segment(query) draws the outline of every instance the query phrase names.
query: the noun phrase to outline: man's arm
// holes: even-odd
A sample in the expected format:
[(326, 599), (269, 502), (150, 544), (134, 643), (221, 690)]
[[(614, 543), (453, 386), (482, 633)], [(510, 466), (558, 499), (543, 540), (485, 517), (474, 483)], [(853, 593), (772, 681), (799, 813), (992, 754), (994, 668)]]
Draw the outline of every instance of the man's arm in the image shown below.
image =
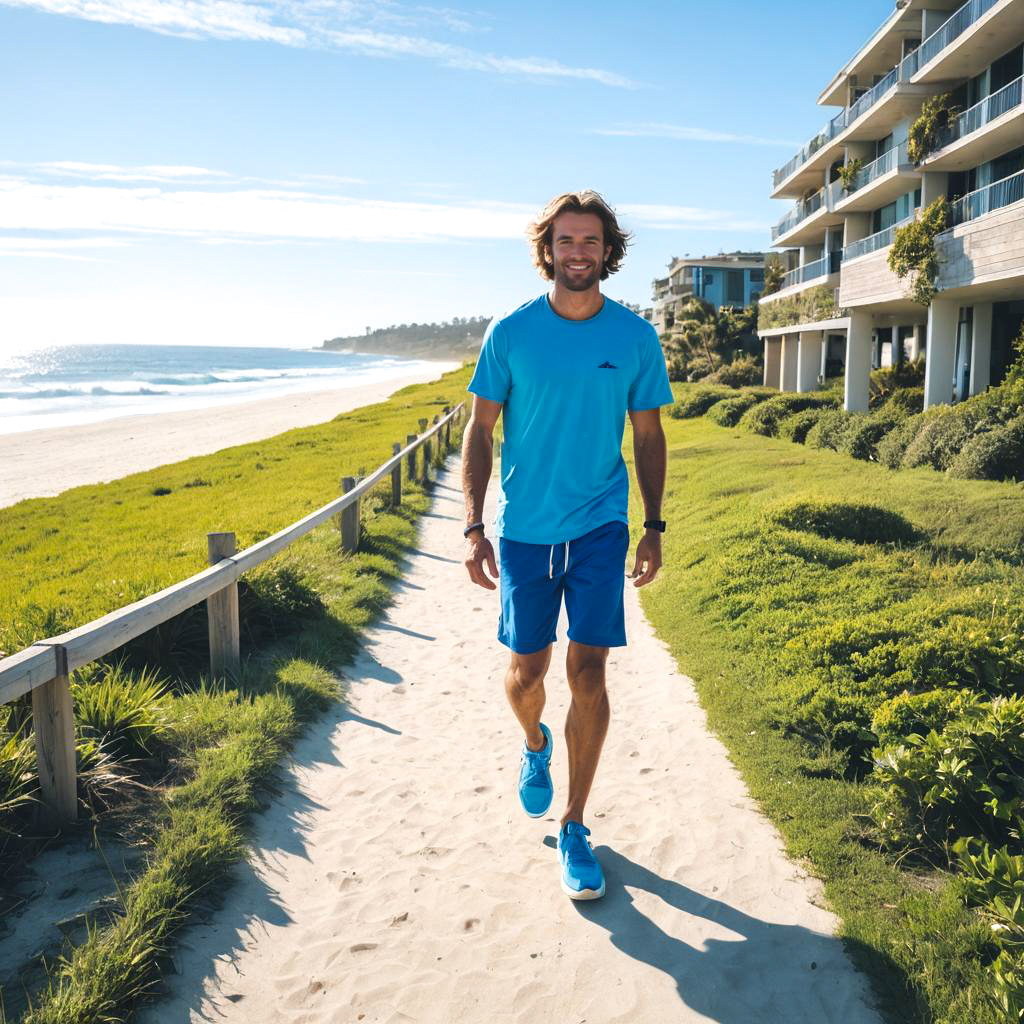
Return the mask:
[[(660, 418), (660, 408), (644, 410), (631, 410), (629, 414), (633, 430), (634, 457), (638, 484), (645, 511), (645, 520), (660, 519), (667, 464), (667, 446)], [(635, 563), (631, 576), (637, 588), (653, 581), (662, 564), (661, 535), (658, 531), (648, 529), (638, 543)]]
[[(493, 429), (503, 408), (502, 404), (474, 395), (472, 413), (463, 435), (462, 480), (466, 512), (465, 527), (483, 522), (485, 496), (493, 465)], [(472, 582), (494, 591), (495, 585), (484, 572), (485, 562), (492, 577), (497, 578), (498, 572), (492, 546), (485, 536), (485, 529), (481, 526), (469, 533), (464, 561)]]

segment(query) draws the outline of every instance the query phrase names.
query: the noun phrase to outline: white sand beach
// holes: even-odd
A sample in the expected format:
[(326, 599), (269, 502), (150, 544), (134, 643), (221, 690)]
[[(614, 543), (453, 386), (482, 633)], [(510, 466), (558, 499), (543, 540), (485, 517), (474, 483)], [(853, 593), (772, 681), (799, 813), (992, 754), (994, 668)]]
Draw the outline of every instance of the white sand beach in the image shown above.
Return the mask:
[(711, 1021), (721, 1024), (877, 1024), (864, 978), (850, 966), (816, 882), (784, 856), (779, 835), (756, 808), (720, 742), (709, 734), (691, 681), (682, 675), (642, 615), (635, 589), (627, 585), (628, 648), (613, 651), (608, 669), (613, 720), (588, 811), (594, 845), (607, 873), (607, 896), (593, 903), (573, 903), (560, 892), (554, 842), (567, 779), (561, 730), (567, 705), (564, 619), (549, 678), (546, 718), (556, 736), (553, 814), (535, 821), (522, 814), (515, 792), (521, 734), (505, 701), (502, 683), (507, 656), (496, 640), (497, 596), (468, 584), (462, 564), (462, 500), (455, 472), (439, 479), (435, 500), (387, 618), (369, 631), (364, 650), (347, 673), (347, 703), (324, 717), (299, 745), (278, 797), (256, 823), (251, 862), (239, 866), (222, 908), (184, 932), (163, 997), (138, 1016), (148, 1024), (168, 1021), (471, 1024), (628, 1024)]
[(296, 394), (209, 408), (116, 418), (92, 424), (0, 434), (0, 508), (28, 498), (52, 496), (76, 486), (108, 481), (175, 461), (266, 438), (290, 429), (323, 423), (344, 412), (382, 401), (407, 385), (438, 379), (444, 372), (457, 367), (457, 363), (435, 363), (402, 377), (352, 387)]

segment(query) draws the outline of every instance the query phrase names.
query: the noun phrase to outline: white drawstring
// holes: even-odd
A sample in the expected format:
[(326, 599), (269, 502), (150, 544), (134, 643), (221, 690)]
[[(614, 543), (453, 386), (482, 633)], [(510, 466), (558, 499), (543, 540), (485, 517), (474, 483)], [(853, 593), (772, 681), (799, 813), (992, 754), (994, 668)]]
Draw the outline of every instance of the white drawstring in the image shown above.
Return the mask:
[(565, 563), (564, 572), (567, 573), (569, 566), (569, 543), (568, 540), (565, 544)]
[(553, 544), (550, 549), (549, 560), (549, 579), (553, 578)]

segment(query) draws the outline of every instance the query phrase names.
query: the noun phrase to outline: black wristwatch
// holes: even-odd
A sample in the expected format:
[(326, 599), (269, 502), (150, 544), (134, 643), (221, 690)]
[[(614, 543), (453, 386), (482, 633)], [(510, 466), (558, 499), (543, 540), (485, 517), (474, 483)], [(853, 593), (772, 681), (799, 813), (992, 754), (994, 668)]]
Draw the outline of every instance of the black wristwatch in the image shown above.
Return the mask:
[(643, 523), (645, 529), (653, 529), (663, 534), (666, 530), (666, 521), (662, 520), (648, 520)]
[(470, 533), (477, 529), (484, 530), (485, 526), (484, 522), (478, 522), (467, 526), (464, 530), (464, 538), (468, 538)]

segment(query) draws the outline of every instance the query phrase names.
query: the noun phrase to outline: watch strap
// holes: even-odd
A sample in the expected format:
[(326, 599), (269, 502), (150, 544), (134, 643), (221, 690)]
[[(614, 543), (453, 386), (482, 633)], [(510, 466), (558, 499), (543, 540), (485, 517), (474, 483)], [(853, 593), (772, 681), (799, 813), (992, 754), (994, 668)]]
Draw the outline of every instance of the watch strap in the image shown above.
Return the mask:
[(659, 532), (664, 533), (666, 530), (666, 521), (662, 520), (655, 520), (654, 519), (645, 521), (643, 525), (645, 529), (653, 529)]
[(465, 538), (468, 538), (469, 534), (475, 530), (479, 529), (483, 530), (486, 525), (482, 522), (478, 522), (470, 525), (465, 528), (463, 532)]

